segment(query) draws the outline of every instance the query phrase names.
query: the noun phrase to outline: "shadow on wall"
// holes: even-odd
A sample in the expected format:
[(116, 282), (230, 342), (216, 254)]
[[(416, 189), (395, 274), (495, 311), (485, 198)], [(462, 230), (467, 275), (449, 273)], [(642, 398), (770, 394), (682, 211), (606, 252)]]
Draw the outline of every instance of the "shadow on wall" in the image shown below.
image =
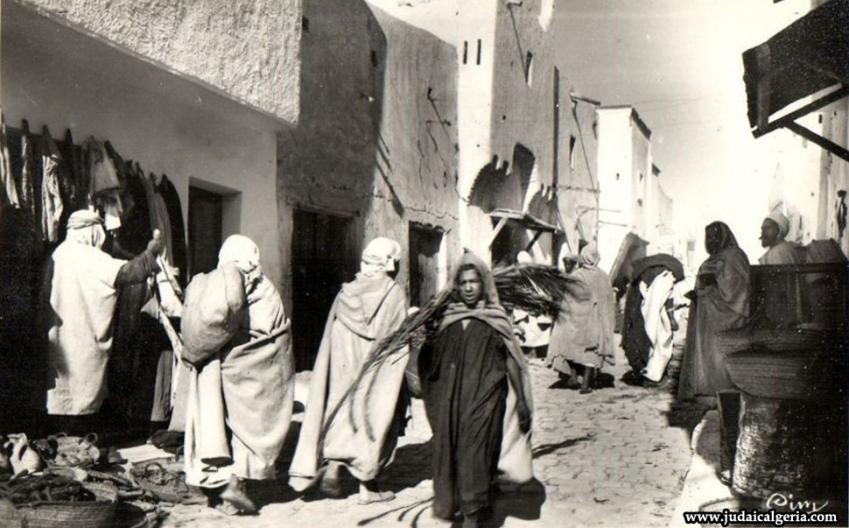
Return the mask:
[[(383, 105), (387, 39), (373, 13), (362, 0), (305, 0), (303, 6), (301, 62), (300, 117), (295, 131), (281, 133), (278, 139), (278, 201), (280, 212), (282, 262), (285, 270), (282, 290), (292, 297), (288, 309), (293, 321), (294, 348), (298, 371), (311, 368), (319, 345), (328, 313), (341, 284), (352, 279), (357, 269), (366, 226), (365, 222), (381, 161), (389, 158), (379, 132)], [(396, 209), (401, 204), (396, 198), (391, 202)]]

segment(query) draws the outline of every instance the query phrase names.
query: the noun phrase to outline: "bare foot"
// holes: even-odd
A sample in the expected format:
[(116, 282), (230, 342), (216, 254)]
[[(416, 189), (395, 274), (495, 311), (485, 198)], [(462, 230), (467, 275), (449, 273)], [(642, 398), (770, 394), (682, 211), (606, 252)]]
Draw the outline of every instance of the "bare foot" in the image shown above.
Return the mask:
[(368, 492), (365, 496), (361, 494), (358, 498), (358, 503), (362, 505), (381, 502), (387, 502), (395, 499), (395, 495), (392, 491), (383, 491), (381, 492)]

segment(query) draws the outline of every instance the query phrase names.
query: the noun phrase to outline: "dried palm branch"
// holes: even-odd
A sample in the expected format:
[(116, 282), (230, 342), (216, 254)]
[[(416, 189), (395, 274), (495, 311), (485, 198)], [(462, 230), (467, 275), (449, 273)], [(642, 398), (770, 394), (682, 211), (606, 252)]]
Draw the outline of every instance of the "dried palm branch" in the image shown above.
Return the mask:
[[(366, 375), (373, 370), (375, 370), (389, 358), (394, 355), (403, 352), (412, 334), (420, 327), (424, 325), (446, 306), (452, 292), (451, 288), (445, 288), (427, 302), (423, 308), (407, 317), (396, 331), (388, 335), (374, 345), (363, 363), (356, 378), (329, 413), (326, 418), (321, 434), (322, 440), (331, 424), (346, 401), (357, 391)], [(349, 405), (349, 419), (354, 431), (358, 430), (355, 422), (353, 405)], [(366, 418), (366, 432), (370, 440), (374, 440), (374, 433), (368, 420)], [(368, 401), (374, 384), (372, 382), (367, 388), (366, 401)]]

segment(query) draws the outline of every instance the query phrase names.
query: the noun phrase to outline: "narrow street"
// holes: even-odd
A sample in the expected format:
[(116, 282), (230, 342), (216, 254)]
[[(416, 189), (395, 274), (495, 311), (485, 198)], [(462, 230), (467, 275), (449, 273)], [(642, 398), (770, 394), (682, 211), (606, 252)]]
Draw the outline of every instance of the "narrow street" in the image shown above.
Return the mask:
[[(615, 386), (597, 390), (586, 396), (574, 391), (549, 387), (558, 381), (555, 373), (536, 363), (531, 366), (534, 383), (535, 410), (534, 441), (535, 473), (539, 481), (516, 494), (504, 494), (496, 502), (496, 525), (513, 526), (609, 526), (660, 527), (669, 524), (690, 461), (689, 432), (702, 416), (698, 409), (673, 408), (673, 395), (659, 391), (629, 386), (618, 380), (625, 370), (623, 357), (618, 366), (608, 371), (602, 381), (610, 382), (615, 375)], [(264, 505), (258, 517), (226, 517), (213, 510), (197, 506), (177, 506), (162, 526), (247, 527), (306, 526), (310, 527), (385, 526), (409, 525), (419, 527), (448, 526), (432, 518), (429, 509), (431, 496), (429, 431), (421, 402), (414, 403), (412, 427), (401, 441), (394, 462), (385, 476), (385, 484), (398, 494), (393, 502), (365, 506), (357, 505), (355, 483), (349, 482), (350, 496), (335, 501), (320, 496), (300, 498), (280, 482), (263, 484), (257, 491)], [(299, 423), (294, 423), (280, 468), (287, 468), (292, 449), (291, 441)], [(305, 385), (299, 381), (298, 396)]]

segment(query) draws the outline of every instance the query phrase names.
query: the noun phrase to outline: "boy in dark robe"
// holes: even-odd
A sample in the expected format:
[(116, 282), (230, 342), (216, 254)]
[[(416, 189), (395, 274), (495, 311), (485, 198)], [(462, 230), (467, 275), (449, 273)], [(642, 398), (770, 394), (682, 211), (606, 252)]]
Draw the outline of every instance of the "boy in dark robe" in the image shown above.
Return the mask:
[(514, 336), (509, 316), (499, 303), (491, 275), (485, 264), (471, 253), (465, 253), (454, 276), (454, 300), (446, 309), (435, 337), (425, 345), (419, 358), (426, 410), (433, 430), (434, 515), (450, 520), (459, 510), (464, 516), (464, 527), (476, 527), (490, 505), (490, 488), (500, 469), (508, 480), (524, 482), (532, 478), (530, 446), (531, 400), (529, 379), (523, 356)]

